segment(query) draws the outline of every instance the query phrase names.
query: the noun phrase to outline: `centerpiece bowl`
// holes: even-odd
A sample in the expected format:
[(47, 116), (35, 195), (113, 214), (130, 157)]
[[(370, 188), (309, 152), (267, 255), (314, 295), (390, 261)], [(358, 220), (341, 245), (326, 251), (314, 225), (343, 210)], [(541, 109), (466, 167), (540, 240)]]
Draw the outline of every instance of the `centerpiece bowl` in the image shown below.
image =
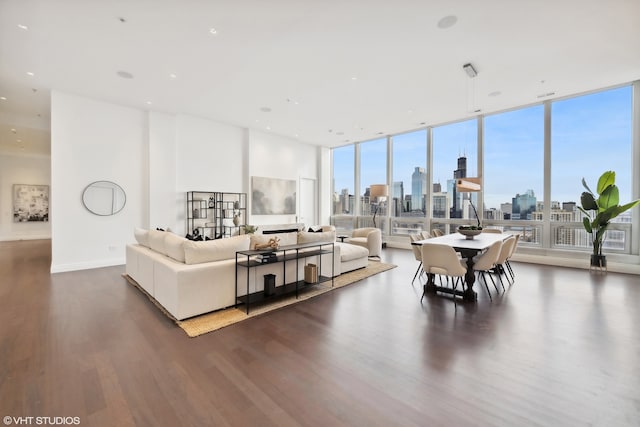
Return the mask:
[(457, 228), (457, 232), (465, 236), (467, 240), (472, 240), (474, 237), (482, 232), (482, 227), (472, 226), (460, 226)]

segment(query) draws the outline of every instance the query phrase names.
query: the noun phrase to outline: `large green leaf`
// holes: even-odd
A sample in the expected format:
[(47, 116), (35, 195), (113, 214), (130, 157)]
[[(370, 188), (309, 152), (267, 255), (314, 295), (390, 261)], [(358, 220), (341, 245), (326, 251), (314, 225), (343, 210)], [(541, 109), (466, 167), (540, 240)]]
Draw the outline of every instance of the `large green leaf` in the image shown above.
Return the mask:
[(583, 192), (580, 198), (582, 207), (586, 210), (597, 210), (598, 206), (592, 194), (588, 192)]
[(583, 220), (583, 224), (585, 229), (588, 233), (592, 233), (592, 229), (591, 224), (588, 217), (584, 217)]
[(614, 185), (615, 183), (615, 172), (611, 171), (605, 171), (600, 177), (598, 181), (597, 188), (597, 190), (598, 194), (602, 195), (605, 190), (610, 186)]
[(626, 211), (634, 207), (640, 203), (640, 199), (633, 201), (621, 206), (615, 206), (611, 208), (611, 217), (612, 219), (616, 217), (621, 213)]
[(585, 178), (583, 176), (582, 181), (582, 183), (585, 188), (589, 193), (593, 194), (593, 192), (589, 187), (586, 182)]
[(600, 196), (597, 201), (598, 206), (600, 211), (606, 210), (619, 205), (619, 191), (617, 185), (610, 185), (602, 192), (600, 192)]

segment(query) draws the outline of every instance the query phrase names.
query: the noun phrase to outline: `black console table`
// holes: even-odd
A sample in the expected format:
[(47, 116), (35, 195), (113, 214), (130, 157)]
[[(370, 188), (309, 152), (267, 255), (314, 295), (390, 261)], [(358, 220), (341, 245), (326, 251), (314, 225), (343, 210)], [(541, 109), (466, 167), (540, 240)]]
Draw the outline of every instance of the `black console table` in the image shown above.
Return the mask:
[[(334, 283), (334, 243), (329, 241), (324, 243), (309, 243), (285, 246), (275, 249), (249, 250), (236, 252), (235, 290), (236, 306), (240, 303), (245, 303), (247, 315), (250, 305), (267, 299), (295, 293), (297, 299), (300, 289), (320, 283), (331, 281), (332, 288)], [(259, 268), (274, 263), (282, 263), (283, 284), (275, 287), (274, 292), (268, 295), (263, 291), (249, 293), (251, 269)], [(299, 278), (300, 262), (311, 257), (318, 257), (318, 280), (313, 283), (307, 283)], [(247, 271), (246, 278), (246, 294), (238, 296), (238, 270), (244, 267)], [(322, 266), (322, 256), (326, 254), (331, 254), (331, 277), (321, 276)], [(295, 262), (295, 277), (287, 281), (286, 268), (288, 262)], [(260, 258), (268, 257), (268, 254), (273, 254), (268, 263), (263, 263)]]

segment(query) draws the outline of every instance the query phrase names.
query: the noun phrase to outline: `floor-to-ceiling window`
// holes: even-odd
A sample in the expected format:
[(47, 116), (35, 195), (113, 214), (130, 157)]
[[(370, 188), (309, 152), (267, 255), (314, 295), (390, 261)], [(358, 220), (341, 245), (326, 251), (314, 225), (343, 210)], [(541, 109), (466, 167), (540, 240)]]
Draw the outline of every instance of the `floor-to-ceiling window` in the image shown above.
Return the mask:
[(333, 165), (332, 176), (333, 191), (332, 198), (332, 223), (342, 230), (349, 230), (353, 228), (353, 217), (355, 209), (355, 177), (354, 173), (355, 167), (355, 145), (349, 145), (332, 149), (332, 161)]
[(477, 118), (473, 119), (435, 127), (433, 131), (432, 188), (427, 188), (428, 198), (430, 194), (432, 202), (431, 214), (433, 219), (443, 231), (448, 232), (449, 228), (445, 221), (437, 221), (441, 219), (476, 219), (470, 203), (477, 204), (477, 196), (472, 193), (459, 193), (456, 189), (456, 178), (474, 177), (478, 176), (477, 161)]
[[(616, 184), (619, 190), (621, 204), (631, 201), (632, 163), (632, 86), (623, 87), (558, 101), (552, 103), (551, 150), (552, 165), (551, 172), (551, 195), (552, 205), (551, 220), (555, 222), (552, 235), (552, 245), (558, 247), (575, 247), (590, 248), (590, 240), (581, 226), (573, 226), (558, 223), (582, 221), (582, 214), (574, 207), (580, 204), (580, 195), (585, 190), (581, 182), (583, 177), (595, 193), (598, 179), (603, 172), (611, 170), (616, 172)], [(627, 211), (612, 221), (626, 225), (612, 227), (607, 233), (603, 248), (609, 250), (623, 251), (629, 244), (631, 212)]]
[[(503, 231), (520, 234), (522, 242), (540, 243), (541, 227), (529, 221), (542, 221), (544, 180), (544, 105), (538, 105), (512, 111), (486, 116), (484, 120), (484, 166), (483, 170), (484, 180), (483, 195), (484, 201), (483, 214), (484, 220), (498, 224)], [(513, 221), (509, 225), (502, 220)]]
[(395, 135), (392, 140), (393, 156), (392, 170), (393, 172), (389, 204), (393, 234), (408, 234), (422, 231), (426, 214), (427, 175), (426, 170), (427, 160), (426, 156), (427, 150), (427, 130), (420, 130), (403, 134)]
[[(446, 232), (453, 232), (456, 225), (469, 222), (476, 218), (472, 208), (476, 206), (485, 226), (501, 228), (504, 232), (520, 234), (522, 243), (530, 247), (589, 251), (590, 241), (582, 226), (582, 215), (577, 208), (583, 188), (581, 181), (583, 176), (592, 189), (596, 189), (598, 179), (604, 171), (616, 171), (616, 183), (620, 190), (620, 204), (632, 201), (632, 177), (638, 174), (637, 146), (633, 146), (633, 123), (640, 120), (640, 114), (632, 111), (634, 84), (483, 116), (448, 124), (390, 136), (392, 152), (387, 153), (387, 137), (352, 145), (348, 162), (355, 163), (356, 156), (360, 161), (356, 168), (351, 168), (351, 182), (356, 181), (354, 170), (358, 172), (358, 212), (351, 211), (354, 226), (371, 226), (372, 206), (367, 195), (372, 184), (387, 183), (387, 162), (391, 162), (390, 193), (386, 206), (391, 227), (385, 234), (399, 237), (426, 228), (439, 228)], [(605, 248), (609, 253), (632, 254), (631, 233), (640, 209), (635, 208), (617, 217), (607, 233)], [(482, 193), (461, 193), (456, 191), (455, 178), (478, 177), (481, 172), (483, 185)], [(346, 146), (335, 150), (339, 156), (346, 153)], [(481, 123), (483, 132), (478, 142), (478, 127)], [(387, 216), (387, 211), (379, 211), (378, 215)], [(483, 206), (476, 205), (482, 199)]]
[[(371, 185), (387, 185), (387, 137), (360, 143), (360, 198), (361, 214), (364, 217), (358, 226), (373, 226), (373, 215), (376, 214), (376, 226), (384, 231), (388, 202), (380, 203), (370, 197)], [(372, 219), (369, 224), (369, 217)]]

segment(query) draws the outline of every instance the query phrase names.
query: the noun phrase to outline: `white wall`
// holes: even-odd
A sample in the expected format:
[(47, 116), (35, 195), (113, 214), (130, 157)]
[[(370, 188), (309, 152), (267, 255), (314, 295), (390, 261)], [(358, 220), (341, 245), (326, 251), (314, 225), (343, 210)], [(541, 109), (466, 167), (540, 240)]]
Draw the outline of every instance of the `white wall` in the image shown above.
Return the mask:
[[(303, 144), (296, 140), (256, 131), (249, 131), (249, 162), (250, 176), (265, 177), (293, 180), (297, 182), (296, 194), (299, 194), (299, 177), (318, 179), (318, 169), (317, 165), (318, 151), (316, 146)], [(249, 202), (248, 212), (249, 218), (247, 222), (254, 225), (269, 224), (285, 224), (298, 222), (297, 215), (251, 215), (251, 193), (247, 190)]]
[[(143, 111), (83, 98), (54, 91), (52, 95), (52, 111), (51, 184), (52, 192), (51, 215), (58, 220), (52, 220), (52, 272), (124, 264), (126, 243), (134, 242), (133, 231), (135, 227), (152, 228), (169, 227), (179, 235), (185, 234), (186, 191), (246, 192), (250, 202), (250, 176), (256, 176), (295, 180), (299, 182), (299, 177), (312, 178), (318, 181), (322, 150), (295, 140), (194, 117)], [(107, 217), (95, 216), (84, 209), (80, 197), (85, 186), (96, 180), (110, 180), (122, 186), (127, 195), (127, 204), (121, 213)], [(296, 222), (296, 215), (249, 216), (247, 224), (280, 224)], [(319, 188), (327, 186), (320, 183)]]
[[(144, 223), (144, 207), (147, 203), (145, 185), (148, 174), (146, 167), (147, 116), (143, 111), (114, 105), (52, 91), (51, 144), (51, 186), (52, 272), (121, 264), (125, 262), (125, 244), (133, 240), (133, 227)], [(96, 216), (85, 209), (81, 201), (81, 195), (86, 185), (99, 180), (113, 181), (124, 189), (127, 198), (124, 210), (112, 216)]]
[(29, 222), (13, 223), (13, 184), (49, 185), (51, 200), (51, 159), (47, 156), (25, 156), (6, 154), (0, 154), (0, 240), (47, 239), (51, 237), (51, 222)]
[(178, 230), (181, 225), (174, 213), (182, 207), (182, 199), (178, 198), (176, 192), (176, 121), (173, 115), (151, 112), (149, 116), (149, 125), (148, 156), (142, 160), (148, 162), (149, 174), (143, 178), (148, 191), (146, 194), (145, 203), (142, 207), (144, 214), (143, 220), (137, 227), (148, 229), (160, 228), (165, 229)]
[(179, 201), (179, 207), (174, 211), (178, 213), (177, 221), (179, 225), (180, 234), (184, 235), (186, 231), (186, 191), (248, 192), (245, 184), (247, 172), (243, 161), (246, 152), (244, 139), (245, 131), (241, 128), (191, 116), (179, 115), (176, 119), (177, 150), (176, 154), (177, 194)]

